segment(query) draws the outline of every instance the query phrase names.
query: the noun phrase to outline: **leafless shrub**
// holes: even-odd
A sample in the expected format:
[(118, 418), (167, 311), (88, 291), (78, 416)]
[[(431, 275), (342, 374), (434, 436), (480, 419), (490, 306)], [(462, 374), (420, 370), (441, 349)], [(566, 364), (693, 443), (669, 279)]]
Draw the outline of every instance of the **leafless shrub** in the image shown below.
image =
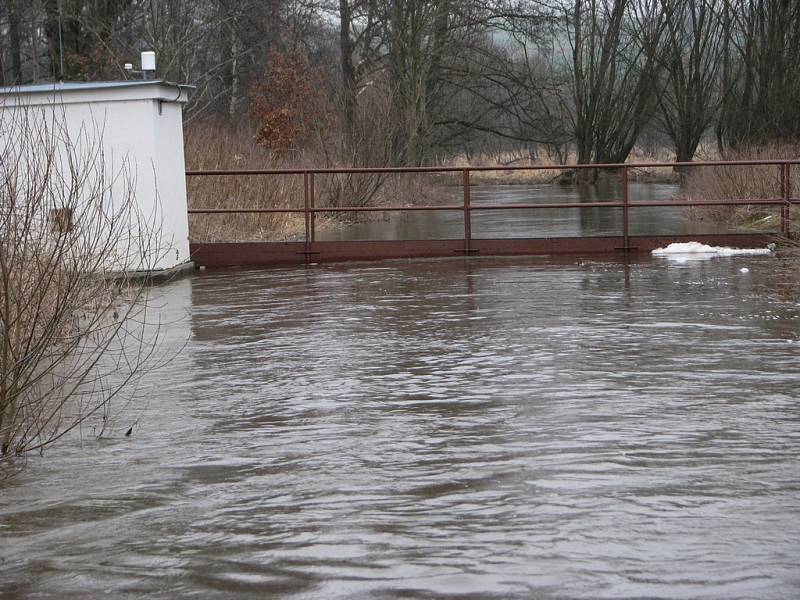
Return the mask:
[[(386, 167), (391, 160), (382, 128), (365, 126), (347, 135), (339, 131), (317, 132), (303, 149), (290, 152), (277, 152), (256, 143), (256, 133), (248, 126), (236, 127), (219, 122), (194, 123), (186, 132), (186, 161), (188, 170), (301, 168)], [(434, 188), (437, 182), (430, 175), (371, 173), (316, 174), (314, 181), (314, 203), (316, 207), (359, 207), (422, 203), (439, 197)], [(202, 176), (187, 178), (188, 208), (240, 208), (244, 209), (275, 208), (303, 209), (304, 203), (303, 175), (282, 175)], [(259, 214), (196, 214), (190, 216), (190, 240), (197, 241), (273, 241), (296, 240), (304, 235), (304, 216), (300, 213), (263, 213)], [(352, 213), (318, 213), (316, 223), (318, 228), (338, 227), (354, 218)], [(378, 121), (383, 109), (376, 103), (370, 112)]]
[[(682, 193), (683, 197), (690, 200), (704, 201), (727, 199), (764, 199), (781, 197), (780, 173), (777, 165), (755, 166), (730, 166), (696, 167), (690, 168)], [(738, 205), (736, 206), (692, 207), (689, 211), (689, 216), (695, 219), (740, 224), (749, 224), (773, 229), (777, 222), (777, 218), (780, 213), (780, 207), (752, 205)], [(748, 160), (793, 159), (800, 155), (800, 148), (793, 145), (772, 144), (763, 146), (741, 147), (725, 156), (725, 160)], [(800, 166), (790, 169), (790, 185), (794, 195), (800, 188)]]
[(105, 157), (101, 132), (87, 128), (70, 132), (57, 110), (38, 112), (29, 108), (4, 109), (0, 125), (0, 137), (4, 144), (0, 162), (0, 441), (0, 475), (14, 466), (7, 457), (44, 449), (89, 420), (97, 419), (96, 427), (103, 434), (110, 424), (110, 405), (152, 362), (159, 327), (148, 324), (148, 281), (127, 273), (146, 271), (162, 257), (157, 215), (142, 215), (135, 199), (135, 171), (127, 160), (115, 168)]
[[(187, 181), (188, 209), (205, 208), (217, 209), (224, 208), (303, 208), (302, 175), (279, 176), (229, 176), (189, 177)], [(185, 141), (187, 170), (259, 169), (289, 167), (288, 159), (281, 159), (272, 151), (255, 143), (255, 133), (247, 127), (238, 128), (214, 122), (193, 124), (186, 132)], [(299, 236), (303, 230), (303, 216), (292, 213), (265, 213), (233, 215), (212, 214), (190, 215), (189, 232), (191, 241), (216, 241), (287, 240)]]
[[(565, 152), (559, 160), (545, 153), (535, 156), (525, 155), (519, 149), (491, 154), (477, 154), (469, 158), (464, 155), (456, 156), (445, 162), (446, 166), (467, 167), (500, 167), (508, 165), (519, 166), (554, 167), (545, 169), (504, 171), (498, 170), (475, 171), (471, 175), (471, 183), (479, 185), (533, 185), (570, 181), (569, 169), (557, 168), (577, 163), (577, 156), (573, 151)], [(629, 170), (629, 180), (634, 181), (674, 181), (675, 177), (673, 173), (662, 168), (636, 168)], [(675, 157), (667, 153), (652, 154), (635, 147), (626, 162), (644, 163), (670, 161)], [(601, 171), (601, 174), (611, 175), (611, 170)]]

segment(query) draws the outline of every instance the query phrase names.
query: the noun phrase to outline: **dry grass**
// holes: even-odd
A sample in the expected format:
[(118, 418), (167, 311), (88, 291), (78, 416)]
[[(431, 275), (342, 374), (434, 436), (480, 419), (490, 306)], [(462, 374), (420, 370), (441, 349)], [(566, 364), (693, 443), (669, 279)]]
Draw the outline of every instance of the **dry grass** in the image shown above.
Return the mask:
[[(681, 195), (684, 199), (703, 201), (730, 199), (764, 199), (781, 197), (779, 166), (728, 166), (692, 168), (689, 172)], [(755, 205), (696, 207), (689, 209), (689, 216), (694, 219), (730, 223), (765, 230), (777, 230), (780, 219), (780, 208)], [(742, 148), (727, 155), (725, 160), (760, 160), (797, 158), (800, 152), (796, 146), (784, 145), (768, 145), (770, 146)], [(800, 189), (800, 168), (796, 167), (790, 170), (791, 187), (794, 196)], [(791, 213), (792, 220), (791, 227), (795, 232), (798, 228), (798, 215), (796, 210)]]
[[(210, 169), (320, 168), (350, 166), (327, 144), (313, 144), (306, 151), (279, 155), (256, 144), (253, 130), (206, 123), (192, 126), (186, 133), (187, 168), (191, 170)], [(316, 174), (314, 180), (316, 207), (407, 206), (448, 202), (453, 195), (442, 188), (461, 186), (461, 173), (354, 174)], [(303, 175), (252, 175), (233, 177), (192, 177), (187, 182), (189, 208), (303, 208)], [(287, 241), (303, 239), (305, 218), (302, 213), (273, 213), (269, 214), (190, 215), (190, 238), (194, 241)], [(780, 189), (777, 167), (697, 167), (690, 170), (681, 195), (687, 199), (760, 198), (779, 197)], [(534, 159), (520, 151), (479, 155), (469, 160), (462, 154), (441, 163), (448, 168), (522, 166), (554, 167), (539, 170), (501, 171), (475, 171), (470, 174), (472, 185), (536, 185), (560, 183), (563, 173), (554, 160), (544, 154)], [(746, 224), (766, 230), (777, 229), (779, 209), (754, 206), (706, 207), (690, 209), (689, 214), (692, 219)], [(800, 152), (794, 147), (773, 147), (743, 149), (724, 158), (734, 160), (796, 157)], [(349, 213), (319, 213), (316, 218), (316, 230), (345, 226), (355, 221), (383, 217), (380, 213)], [(677, 177), (671, 168), (632, 168), (628, 174), (632, 181), (677, 182)], [(667, 151), (652, 153), (636, 150), (627, 162), (671, 162), (675, 157)], [(704, 160), (719, 159), (714, 148), (700, 148), (698, 157)], [(792, 170), (792, 189), (800, 190), (800, 167)], [(795, 209), (793, 230), (797, 230), (799, 211)], [(575, 163), (574, 153), (564, 157), (567, 164)]]
[[(186, 132), (186, 161), (188, 170), (309, 168), (340, 167), (331, 157), (312, 150), (280, 156), (256, 144), (254, 132), (246, 128), (237, 129), (217, 124), (198, 124)], [(314, 178), (314, 205), (319, 208), (326, 207), (407, 206), (415, 204), (445, 202), (446, 194), (437, 192), (436, 187), (442, 183), (442, 178), (429, 174), (317, 174)], [(242, 176), (200, 176), (187, 178), (188, 208), (225, 208), (304, 208), (303, 175), (246, 175)], [(195, 241), (289, 241), (304, 238), (305, 221), (302, 213), (263, 213), (259, 214), (212, 214), (190, 215), (190, 240)], [(358, 220), (372, 218), (377, 214), (344, 212), (316, 215), (316, 230), (337, 227)]]
[[(302, 175), (279, 176), (191, 177), (187, 179), (187, 198), (189, 209), (206, 208), (301, 208), (303, 204)], [(255, 144), (253, 133), (246, 129), (236, 129), (208, 124), (198, 124), (188, 129), (186, 135), (186, 162), (188, 170), (249, 169), (278, 168), (285, 165), (270, 152)], [(301, 214), (290, 213), (260, 214), (225, 215), (215, 214), (189, 215), (189, 234), (192, 241), (288, 240), (298, 237), (304, 231), (304, 219)]]
[[(477, 155), (469, 159), (463, 154), (445, 161), (445, 166), (460, 167), (503, 167), (507, 166), (524, 167), (554, 167), (545, 169), (505, 171), (501, 170), (478, 171), (471, 173), (471, 182), (476, 185), (535, 185), (560, 183), (565, 172), (554, 158), (542, 153), (534, 159), (518, 150), (498, 153)], [(638, 168), (630, 170), (629, 176), (632, 181), (675, 181), (676, 177), (671, 168)], [(673, 155), (665, 151), (654, 154), (636, 148), (626, 162), (663, 162), (675, 160)], [(577, 160), (575, 153), (571, 152), (564, 157), (564, 165), (576, 164)]]

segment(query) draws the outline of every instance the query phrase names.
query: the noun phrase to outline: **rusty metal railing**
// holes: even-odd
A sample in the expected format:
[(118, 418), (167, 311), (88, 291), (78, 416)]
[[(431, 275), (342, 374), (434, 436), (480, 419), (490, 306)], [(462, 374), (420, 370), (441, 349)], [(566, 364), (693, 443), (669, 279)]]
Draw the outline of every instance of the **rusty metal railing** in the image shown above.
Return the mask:
[[(426, 167), (342, 168), (205, 170), (187, 171), (186, 177), (270, 175), (303, 175), (303, 208), (193, 208), (188, 210), (188, 214), (233, 214), (292, 213), (304, 215), (305, 229), (305, 254), (313, 254), (312, 247), (316, 237), (315, 216), (320, 213), (438, 211), (463, 211), (463, 254), (473, 253), (472, 212), (494, 210), (610, 208), (619, 208), (622, 212), (622, 245), (618, 250), (631, 251), (629, 213), (631, 209), (662, 206), (679, 207), (754, 205), (780, 206), (780, 233), (789, 236), (790, 209), (793, 204), (800, 204), (800, 198), (792, 197), (790, 174), (791, 165), (800, 165), (800, 158), (774, 160), (714, 161), (551, 165), (520, 166)], [(657, 200), (631, 201), (629, 197), (629, 173), (631, 169), (668, 168), (732, 167), (760, 166), (777, 166), (780, 197), (704, 200)], [(622, 198), (614, 201), (493, 204), (472, 204), (470, 173), (486, 171), (574, 171), (595, 169), (620, 171)], [(315, 207), (315, 175), (349, 174), (460, 173), (463, 201), (459, 204), (395, 206), (355, 206)]]

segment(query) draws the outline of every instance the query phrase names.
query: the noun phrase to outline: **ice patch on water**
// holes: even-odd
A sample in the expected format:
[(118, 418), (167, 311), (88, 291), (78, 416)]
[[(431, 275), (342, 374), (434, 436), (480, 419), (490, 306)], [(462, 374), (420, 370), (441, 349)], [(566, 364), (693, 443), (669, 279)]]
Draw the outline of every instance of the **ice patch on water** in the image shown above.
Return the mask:
[(698, 242), (687, 242), (685, 243), (673, 243), (664, 248), (658, 248), (652, 251), (652, 256), (658, 256), (679, 259), (697, 258), (698, 259), (714, 257), (724, 257), (744, 255), (769, 255), (772, 251), (768, 248), (747, 248), (743, 249), (737, 248), (709, 246)]

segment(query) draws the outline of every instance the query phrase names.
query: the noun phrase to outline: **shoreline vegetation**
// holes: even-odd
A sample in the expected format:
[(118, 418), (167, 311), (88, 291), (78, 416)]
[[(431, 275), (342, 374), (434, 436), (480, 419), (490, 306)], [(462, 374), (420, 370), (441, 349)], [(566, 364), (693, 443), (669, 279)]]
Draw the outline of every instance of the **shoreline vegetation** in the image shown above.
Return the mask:
[(105, 156), (101, 131), (84, 130), (77, 141), (62, 117), (43, 118), (32, 109), (23, 109), (3, 122), (4, 158), (0, 163), (0, 382), (0, 482), (18, 472), (31, 452), (41, 453), (72, 432), (79, 436), (91, 430), (97, 438), (112, 434), (118, 409), (127, 405), (140, 377), (159, 365), (158, 344), (161, 325), (151, 317), (150, 281), (130, 274), (152, 271), (168, 247), (162, 237), (160, 214), (144, 212), (137, 202), (135, 172), (127, 160), (116, 166)]
[[(800, 18), (800, 3), (775, 0), (753, 3), (742, 0), (563, 2), (501, 1), (415, 2), (240, 2), (234, 7), (178, 0), (168, 4), (40, 2), (23, 11), (19, 1), (10, 2), (5, 12), (9, 43), (0, 46), (0, 74), (5, 82), (102, 81), (136, 76), (121, 68), (146, 39), (158, 56), (157, 78), (191, 84), (195, 89), (186, 107), (187, 164), (192, 168), (389, 166), (394, 165), (540, 165), (610, 163), (772, 156), (778, 142), (796, 156), (800, 137), (800, 47), (794, 25)], [(451, 176), (348, 174), (315, 177), (315, 205), (325, 207), (431, 204), (446, 196), (440, 188), (460, 184), (458, 172)], [(191, 207), (221, 208), (234, 201), (241, 207), (302, 207), (302, 185), (298, 177), (225, 179), (210, 177), (189, 181)], [(192, 215), (191, 235), (194, 240), (295, 239), (305, 224), (298, 214)], [(680, 184), (679, 197), (716, 193), (747, 197), (753, 184), (737, 169), (738, 189), (732, 189), (726, 175), (714, 177), (693, 168), (678, 174), (667, 168), (636, 168), (629, 171), (630, 181)], [(554, 168), (533, 172), (474, 172), (473, 185), (574, 184)], [(734, 221), (753, 227), (769, 227), (774, 214), (753, 208), (690, 212), (691, 219)], [(343, 227), (357, 215), (317, 216), (318, 227)], [(777, 185), (770, 172), (752, 176)], [(69, 32), (50, 25), (67, 21)]]
[[(316, 175), (315, 180), (315, 205), (319, 207), (407, 206), (448, 203), (448, 194), (441, 191), (462, 186), (460, 173)], [(191, 127), (186, 132), (186, 162), (188, 170), (225, 169), (297, 168), (298, 164), (331, 167), (344, 165), (331, 164), (331, 158), (311, 151), (284, 157), (258, 144), (252, 130), (204, 124)], [(780, 196), (780, 183), (775, 168), (770, 166), (721, 167), (689, 167), (684, 175), (669, 167), (635, 168), (629, 171), (630, 182), (672, 184), (678, 187), (675, 200), (690, 199), (763, 198)], [(301, 175), (280, 176), (204, 177), (189, 178), (187, 185), (189, 208), (303, 208), (303, 184)], [(266, 214), (190, 215), (190, 236), (193, 241), (291, 241), (303, 238), (304, 218), (300, 212)], [(469, 157), (462, 155), (441, 161), (437, 166), (456, 167), (554, 166), (550, 169), (503, 171), (472, 171), (469, 178), (473, 186), (502, 185), (575, 186), (574, 172), (566, 171), (547, 156), (532, 157), (508, 151)], [(774, 230), (780, 218), (779, 207), (743, 206), (692, 207), (685, 209), (689, 220), (723, 223), (758, 231)], [(772, 144), (767, 146), (741, 148), (722, 157), (715, 150), (703, 149), (697, 157), (703, 161), (795, 158), (800, 154), (797, 146)], [(316, 215), (316, 231), (343, 227), (377, 217), (378, 213), (344, 213), (334, 216)], [(627, 162), (643, 163), (675, 161), (675, 155), (664, 150), (655, 152), (634, 151)], [(800, 167), (791, 171), (791, 190), (800, 190)], [(800, 230), (800, 210), (790, 211), (791, 230)], [(563, 164), (575, 164), (576, 156), (566, 155)], [(601, 174), (601, 178), (609, 179), (618, 176)]]

